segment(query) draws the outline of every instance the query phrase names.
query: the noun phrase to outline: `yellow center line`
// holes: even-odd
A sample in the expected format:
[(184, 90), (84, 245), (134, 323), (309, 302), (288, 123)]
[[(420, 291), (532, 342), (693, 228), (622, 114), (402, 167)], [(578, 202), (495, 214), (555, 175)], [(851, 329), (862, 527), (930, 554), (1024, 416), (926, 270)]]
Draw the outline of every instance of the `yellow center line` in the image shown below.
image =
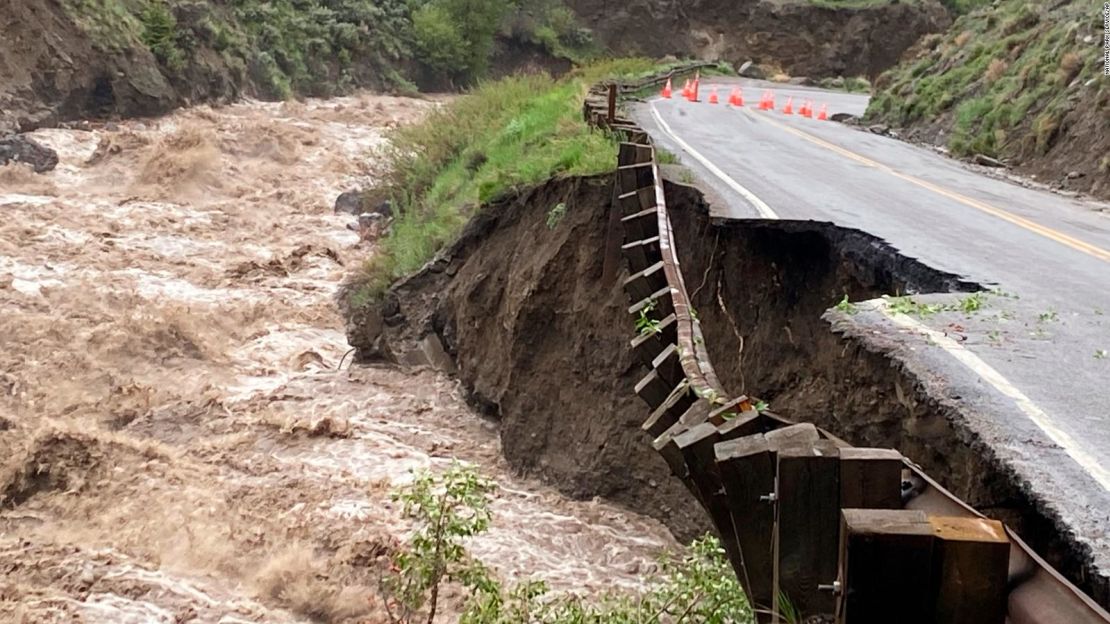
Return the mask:
[(878, 169), (915, 185), (991, 215), (1101, 260), (1110, 262), (1110, 251), (1035, 222), (1005, 210), (907, 174), (903, 173), (883, 164), (824, 140), (806, 132), (789, 126), (773, 119), (766, 115), (757, 115), (746, 108), (742, 111), (754, 118), (767, 122), (801, 138), (864, 165)]

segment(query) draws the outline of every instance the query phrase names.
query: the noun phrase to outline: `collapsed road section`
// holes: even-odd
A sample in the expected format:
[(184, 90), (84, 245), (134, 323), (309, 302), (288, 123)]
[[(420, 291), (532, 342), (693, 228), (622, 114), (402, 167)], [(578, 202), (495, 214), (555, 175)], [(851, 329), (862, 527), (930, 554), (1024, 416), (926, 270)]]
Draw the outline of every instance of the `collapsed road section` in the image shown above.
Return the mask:
[[(656, 516), (680, 536), (692, 536), (710, 523), (720, 535), (752, 603), (774, 614), (782, 596), (805, 615), (838, 615), (844, 622), (889, 621), (891, 612), (937, 622), (1107, 622), (1106, 611), (1047, 564), (1044, 555), (1097, 598), (1100, 585), (1084, 575), (1086, 556), (1017, 486), (1012, 477), (960, 431), (924, 383), (884, 354), (828, 331), (820, 314), (844, 295), (857, 300), (906, 289), (975, 291), (978, 286), (908, 259), (862, 232), (813, 223), (723, 224), (713, 220), (700, 193), (685, 185), (663, 182), (647, 133), (619, 115), (603, 92), (593, 92), (586, 104), (587, 119), (624, 135), (617, 176), (562, 179), (497, 200), (475, 217), (461, 238), (421, 271), (393, 286), (370, 318), (354, 319), (347, 331), (362, 356), (454, 368), (475, 402), (501, 421), (503, 450), (514, 467), (550, 479), (577, 496), (602, 495)], [(649, 403), (648, 419), (630, 398), (634, 393)], [(984, 518), (972, 504), (1009, 525)], [(774, 412), (754, 395), (774, 399)], [(618, 89), (633, 93), (651, 82)], [(628, 327), (638, 327), (629, 349)], [(697, 500), (708, 515), (688, 504)]]

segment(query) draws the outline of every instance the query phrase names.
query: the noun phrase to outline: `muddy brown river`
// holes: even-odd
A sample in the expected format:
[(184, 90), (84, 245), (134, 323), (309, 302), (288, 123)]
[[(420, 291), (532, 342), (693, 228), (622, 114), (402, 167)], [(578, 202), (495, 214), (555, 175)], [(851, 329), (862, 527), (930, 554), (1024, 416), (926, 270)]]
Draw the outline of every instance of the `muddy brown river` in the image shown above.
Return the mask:
[[(679, 547), (660, 524), (599, 501), (570, 501), (546, 486), (515, 476), (501, 458), (497, 426), (468, 409), (458, 383), (433, 371), (338, 366), (348, 348), (333, 297), (345, 273), (375, 251), (346, 227), (352, 218), (331, 213), (338, 193), (372, 180), (385, 129), (417, 120), (434, 102), (368, 95), (285, 103), (246, 102), (222, 108), (196, 107), (159, 119), (34, 132), (34, 138), (58, 151), (58, 169), (41, 176), (15, 165), (0, 168), (0, 501), (0, 622), (174, 623), (183, 622), (381, 622), (375, 588), (383, 557), (410, 529), (388, 496), (417, 469), (445, 467), (456, 460), (474, 464), (497, 482), (492, 530), (468, 543), (469, 550), (507, 579), (546, 579), (556, 590), (585, 594), (638, 586), (661, 552)], [(461, 596), (451, 591), (439, 621), (453, 622)]]

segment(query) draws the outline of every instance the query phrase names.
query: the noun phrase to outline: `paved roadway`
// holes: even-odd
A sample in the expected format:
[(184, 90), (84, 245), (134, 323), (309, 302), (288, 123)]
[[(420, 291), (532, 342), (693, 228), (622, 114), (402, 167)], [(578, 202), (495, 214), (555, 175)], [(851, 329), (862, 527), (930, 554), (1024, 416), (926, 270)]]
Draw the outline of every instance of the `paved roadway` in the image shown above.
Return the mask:
[[(986, 176), (932, 151), (840, 124), (782, 114), (785, 97), (793, 94), (795, 109), (805, 97), (829, 105), (829, 112), (863, 113), (867, 96), (774, 84), (778, 111), (759, 111), (754, 107), (767, 83), (725, 78), (702, 86), (702, 103), (657, 99), (633, 107), (633, 115), (659, 143), (673, 152), (727, 201), (719, 215), (735, 218), (775, 218), (829, 221), (882, 237), (903, 254), (1007, 294), (983, 296), (985, 307), (971, 314), (949, 312), (925, 316), (897, 314), (881, 301), (861, 303), (861, 312), (845, 320), (865, 334), (878, 330), (901, 347), (918, 373), (942, 380), (959, 403), (971, 426), (1092, 549), (1100, 571), (1110, 573), (1110, 211), (1105, 204), (1081, 201)], [(721, 85), (722, 103), (733, 85), (742, 85), (747, 107), (705, 104), (713, 83)], [(956, 302), (961, 296), (948, 294), (914, 297), (921, 302)]]

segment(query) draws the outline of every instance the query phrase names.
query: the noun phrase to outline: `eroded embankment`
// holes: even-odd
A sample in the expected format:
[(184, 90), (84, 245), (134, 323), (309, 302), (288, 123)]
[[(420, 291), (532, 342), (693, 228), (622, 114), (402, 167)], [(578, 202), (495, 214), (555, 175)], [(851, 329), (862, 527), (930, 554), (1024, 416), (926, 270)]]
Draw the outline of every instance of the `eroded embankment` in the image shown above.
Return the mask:
[[(632, 388), (642, 373), (628, 346), (630, 319), (623, 289), (624, 269), (605, 275), (611, 177), (555, 181), (489, 206), (458, 242), (434, 264), (391, 290), (382, 308), (384, 318), (360, 325), (362, 331), (383, 321), (385, 332), (350, 332), (364, 355), (453, 365), (476, 401), (502, 420), (503, 450), (512, 465), (558, 483), (563, 490), (578, 496), (602, 495), (659, 518), (681, 537), (707, 527), (701, 512), (652, 451), (639, 425), (646, 415)], [(1085, 556), (988, 450), (961, 427), (955, 406), (936, 380), (921, 380), (903, 368), (897, 353), (857, 339), (825, 313), (846, 294), (853, 301), (893, 293), (974, 290), (978, 287), (909, 259), (870, 235), (819, 222), (714, 222), (699, 191), (683, 185), (666, 184), (667, 200), (686, 283), (718, 375), (730, 392), (756, 394), (784, 417), (817, 424), (858, 445), (897, 448), (974, 507), (1009, 524), (1063, 573), (1087, 591)]]
[[(603, 496), (662, 519), (677, 535), (686, 538), (705, 532), (709, 526), (699, 506), (677, 480), (670, 478), (664, 461), (656, 455), (639, 429), (645, 410), (633, 390), (641, 370), (627, 346), (626, 299), (617, 274), (603, 277), (605, 243), (612, 178), (604, 176), (555, 181), (489, 206), (470, 223), (457, 242), (424, 270), (392, 287), (381, 308), (381, 319), (357, 318), (347, 326), (350, 340), (363, 357), (382, 356), (402, 362), (442, 364), (440, 340), (475, 402), (501, 421), (502, 452), (514, 467), (553, 482), (564, 492), (580, 497)], [(378, 337), (376, 327), (380, 321), (386, 330)]]
[(1104, 595), (1088, 551), (1006, 464), (964, 424), (967, 420), (943, 379), (921, 378), (907, 369), (905, 347), (879, 335), (862, 336), (847, 316), (829, 310), (846, 295), (853, 302), (890, 294), (980, 290), (978, 286), (904, 256), (879, 239), (863, 232), (813, 221), (714, 221), (700, 193), (685, 186), (667, 185), (668, 207), (692, 305), (696, 307), (709, 353), (722, 384), (735, 394), (749, 393), (767, 401), (778, 415), (799, 422), (812, 422), (857, 446), (896, 448), (954, 494), (990, 518), (1002, 520), (1068, 579), (1095, 598)]

